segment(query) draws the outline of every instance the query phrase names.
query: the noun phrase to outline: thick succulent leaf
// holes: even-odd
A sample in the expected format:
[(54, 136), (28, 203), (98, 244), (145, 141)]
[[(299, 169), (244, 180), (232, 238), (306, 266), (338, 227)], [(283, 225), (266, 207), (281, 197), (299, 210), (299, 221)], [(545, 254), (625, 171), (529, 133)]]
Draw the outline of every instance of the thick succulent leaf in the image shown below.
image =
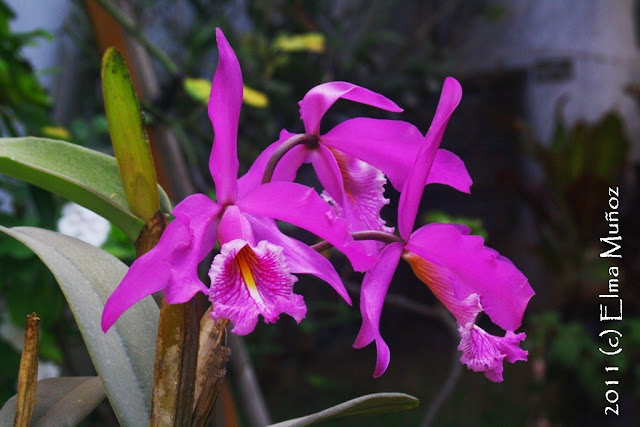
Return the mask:
[(368, 415), (400, 411), (414, 408), (418, 406), (419, 400), (411, 395), (400, 393), (378, 393), (359, 397), (308, 416), (302, 417), (281, 422), (270, 426), (271, 427), (288, 427), (308, 425), (321, 421), (350, 416), (363, 415)]
[[(38, 381), (34, 408), (31, 420), (31, 426), (67, 426), (76, 425), (92, 412), (106, 397), (104, 389), (99, 377), (60, 377), (58, 378), (50, 378)], [(0, 411), (0, 425), (6, 426), (13, 425), (16, 405), (16, 396), (8, 400)]]
[(114, 151), (124, 188), (125, 195), (130, 209), (137, 216), (145, 220), (151, 218), (159, 208), (159, 202), (155, 169), (138, 100), (124, 59), (120, 53), (114, 48), (108, 48), (103, 56), (101, 73), (103, 94), (108, 125)]
[(7, 228), (0, 226), (0, 231), (20, 241), (35, 252), (53, 273), (71, 308), (96, 370), (102, 381), (111, 404), (121, 424), (127, 426), (147, 425), (149, 421), (153, 378), (154, 353), (159, 311), (157, 305), (150, 297), (139, 302), (120, 318), (119, 323), (107, 333), (103, 333), (100, 324), (102, 311), (105, 301), (127, 272), (127, 266), (106, 252), (76, 239), (47, 230), (29, 227)]
[[(97, 213), (110, 221), (124, 231), (132, 241), (136, 239), (144, 223), (142, 219), (138, 218), (128, 207), (122, 184), (115, 159), (105, 154), (63, 141), (31, 137), (22, 138), (0, 138), (0, 173), (28, 182), (69, 199)], [(165, 192), (159, 188), (161, 208), (164, 212), (169, 212), (172, 208)]]

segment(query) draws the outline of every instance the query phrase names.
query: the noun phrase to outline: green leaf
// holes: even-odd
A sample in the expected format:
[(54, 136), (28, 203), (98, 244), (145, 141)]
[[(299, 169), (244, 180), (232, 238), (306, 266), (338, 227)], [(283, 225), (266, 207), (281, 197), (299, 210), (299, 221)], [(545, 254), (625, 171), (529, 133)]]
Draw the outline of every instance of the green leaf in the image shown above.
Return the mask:
[(0, 226), (0, 230), (20, 241), (34, 251), (52, 271), (70, 306), (97, 372), (102, 380), (108, 397), (121, 425), (147, 425), (149, 421), (156, 338), (159, 310), (152, 298), (143, 299), (128, 310), (108, 333), (102, 333), (100, 322), (104, 303), (113, 290), (120, 282), (127, 270), (126, 265), (100, 249), (78, 240), (52, 231), (29, 227), (7, 228)]
[(156, 174), (138, 100), (124, 59), (115, 48), (108, 48), (103, 56), (101, 73), (103, 94), (108, 125), (113, 147), (123, 184), (128, 205), (132, 212), (145, 221), (152, 217), (159, 208)]
[[(28, 182), (69, 199), (97, 213), (122, 229), (132, 241), (136, 239), (144, 223), (140, 218), (136, 217), (128, 208), (116, 162), (113, 157), (63, 141), (31, 137), (22, 138), (0, 138), (0, 173)], [(162, 209), (166, 212), (171, 210), (169, 199), (160, 188)]]
[[(60, 377), (45, 379), (37, 382), (36, 396), (31, 425), (38, 426), (65, 426), (76, 425), (92, 412), (105, 399), (105, 393), (99, 377)], [(16, 405), (16, 395), (9, 399), (0, 411), (0, 425), (6, 426), (13, 425)]]
[(417, 398), (403, 393), (378, 393), (359, 397), (308, 416), (298, 418), (285, 421), (271, 425), (271, 427), (287, 427), (307, 425), (322, 421), (350, 416), (363, 415), (368, 415), (392, 412), (416, 408), (419, 402)]

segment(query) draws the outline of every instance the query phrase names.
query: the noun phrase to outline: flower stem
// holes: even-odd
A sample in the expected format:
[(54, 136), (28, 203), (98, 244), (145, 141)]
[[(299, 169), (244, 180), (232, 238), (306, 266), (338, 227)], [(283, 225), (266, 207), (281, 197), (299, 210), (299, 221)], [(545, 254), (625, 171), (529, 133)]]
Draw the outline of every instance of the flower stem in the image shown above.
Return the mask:
[(18, 389), (16, 401), (16, 410), (14, 418), (14, 426), (25, 427), (30, 425), (35, 404), (38, 363), (39, 334), (38, 325), (40, 319), (35, 312), (27, 316), (25, 330), (24, 344), (20, 364), (18, 380)]
[(268, 162), (261, 182), (262, 184), (270, 182), (274, 172), (275, 168), (284, 155), (294, 147), (301, 144), (305, 144), (311, 147), (316, 146), (319, 141), (318, 136), (313, 134), (297, 134), (288, 139), (275, 150)]
[[(382, 231), (372, 230), (365, 231), (361, 231), (353, 232), (351, 234), (354, 240), (375, 240), (383, 242), (387, 244), (397, 242), (403, 242), (402, 238), (394, 234)], [(319, 252), (329, 249), (334, 246), (332, 244), (326, 241), (322, 241), (318, 243), (311, 246), (311, 248)]]
[(198, 353), (194, 408), (190, 426), (206, 426), (212, 419), (214, 405), (216, 401), (226, 374), (226, 367), (231, 355), (230, 349), (222, 344), (226, 334), (227, 319), (221, 319), (218, 323), (211, 321), (210, 315), (210, 308), (200, 321), (200, 332)]

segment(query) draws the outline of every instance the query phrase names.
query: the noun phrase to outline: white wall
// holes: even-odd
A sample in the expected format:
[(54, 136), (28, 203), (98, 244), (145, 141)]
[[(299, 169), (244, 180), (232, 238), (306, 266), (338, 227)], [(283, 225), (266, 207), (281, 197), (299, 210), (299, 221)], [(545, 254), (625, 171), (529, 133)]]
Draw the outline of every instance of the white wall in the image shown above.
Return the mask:
[[(640, 80), (640, 55), (636, 43), (633, 0), (494, 0), (505, 7), (505, 14), (496, 22), (477, 20), (468, 40), (464, 41), (458, 53), (459, 62), (469, 73), (502, 68), (523, 69), (527, 71), (526, 106), (528, 121), (538, 139), (547, 143), (552, 133), (554, 108), (560, 97), (566, 96), (567, 102), (564, 108), (564, 117), (569, 124), (579, 119), (595, 120), (611, 109), (618, 111), (625, 119), (628, 134), (634, 142), (634, 158), (639, 159), (640, 128), (639, 109), (634, 100), (626, 91), (626, 85)], [(540, 61), (555, 60), (566, 57), (572, 65), (572, 75), (569, 79), (554, 81), (544, 81), (536, 77), (536, 66)]]

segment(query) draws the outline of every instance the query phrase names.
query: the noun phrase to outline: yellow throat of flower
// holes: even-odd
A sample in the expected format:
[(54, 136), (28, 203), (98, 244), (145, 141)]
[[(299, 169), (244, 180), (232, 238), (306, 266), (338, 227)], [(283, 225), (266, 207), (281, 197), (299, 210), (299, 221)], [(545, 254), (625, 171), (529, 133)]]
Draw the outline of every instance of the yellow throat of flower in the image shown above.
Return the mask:
[(247, 244), (236, 254), (235, 261), (236, 265), (242, 276), (244, 282), (251, 296), (256, 302), (260, 303), (262, 302), (262, 298), (259, 293), (253, 272), (251, 266), (254, 262), (256, 257), (251, 247)]

